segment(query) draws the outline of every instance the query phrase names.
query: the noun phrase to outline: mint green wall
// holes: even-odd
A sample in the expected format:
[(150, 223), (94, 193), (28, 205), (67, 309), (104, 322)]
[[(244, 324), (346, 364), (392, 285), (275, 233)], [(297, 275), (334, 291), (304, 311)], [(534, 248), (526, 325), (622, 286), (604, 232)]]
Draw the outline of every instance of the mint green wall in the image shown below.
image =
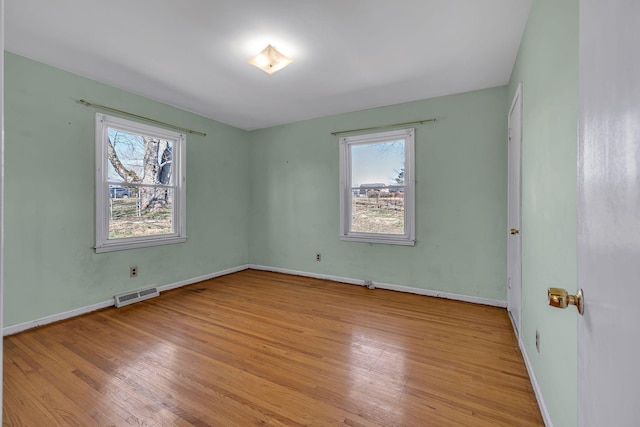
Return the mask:
[[(506, 300), (506, 127), (507, 87), (502, 87), (305, 121), (251, 132), (251, 210), (250, 257), (253, 264), (311, 272), (502, 300)], [(338, 169), (339, 158), (338, 139), (329, 132), (428, 118), (438, 118), (435, 124), (416, 125), (416, 246), (410, 247), (338, 241), (339, 222)], [(322, 252), (322, 262), (315, 262), (315, 252)]]
[[(554, 425), (559, 426), (577, 426), (577, 310), (556, 310), (547, 305), (546, 294), (548, 287), (562, 287), (572, 292), (577, 290), (576, 243), (577, 122), (578, 100), (578, 0), (534, 0), (509, 87), (509, 101), (513, 96), (519, 82), (523, 83), (522, 207), (522, 326), (521, 337), (534, 370)], [(541, 332), (541, 353), (535, 350), (535, 329)]]
[[(248, 232), (249, 184), (247, 132), (12, 54), (5, 55), (5, 129), (6, 133), (5, 206), (5, 327), (107, 300), (117, 293), (151, 284), (162, 285), (201, 276), (248, 263)], [(99, 254), (94, 253), (94, 110), (76, 102), (81, 98), (206, 132), (208, 137), (187, 135), (187, 243)], [(130, 265), (138, 265), (139, 277), (130, 279), (128, 273)]]

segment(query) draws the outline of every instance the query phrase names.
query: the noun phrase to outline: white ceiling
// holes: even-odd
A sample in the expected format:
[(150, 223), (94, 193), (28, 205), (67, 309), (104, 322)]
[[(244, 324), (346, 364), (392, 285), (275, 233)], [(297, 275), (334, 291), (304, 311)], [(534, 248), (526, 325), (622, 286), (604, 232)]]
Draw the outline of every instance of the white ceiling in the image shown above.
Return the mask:
[[(532, 0), (153, 0), (12, 0), (5, 3), (5, 42), (7, 50), (243, 129), (251, 130), (307, 119), (508, 84)], [(292, 65), (271, 76), (248, 64), (247, 59), (261, 51), (269, 43), (295, 60)]]

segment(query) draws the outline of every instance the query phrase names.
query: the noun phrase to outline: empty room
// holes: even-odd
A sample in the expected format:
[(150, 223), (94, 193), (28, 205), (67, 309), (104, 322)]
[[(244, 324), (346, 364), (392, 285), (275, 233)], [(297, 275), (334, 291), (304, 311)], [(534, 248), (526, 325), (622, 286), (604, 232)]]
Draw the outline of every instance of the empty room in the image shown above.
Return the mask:
[(2, 27), (1, 241), (2, 419), (6, 426), (491, 426), (640, 426), (638, 370), (640, 319), (633, 309), (639, 291), (640, 257), (640, 161), (637, 107), (640, 67), (635, 45), (640, 7), (630, 0), (500, 0), (188, 1), (0, 0)]

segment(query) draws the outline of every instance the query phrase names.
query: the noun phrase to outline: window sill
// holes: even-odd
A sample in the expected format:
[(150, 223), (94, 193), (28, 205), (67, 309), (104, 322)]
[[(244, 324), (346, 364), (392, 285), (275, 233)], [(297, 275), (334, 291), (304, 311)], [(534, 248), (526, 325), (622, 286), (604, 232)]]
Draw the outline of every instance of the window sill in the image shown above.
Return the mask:
[(111, 242), (95, 246), (95, 253), (102, 253), (114, 251), (132, 249), (156, 246), (171, 244), (182, 243), (186, 242), (186, 237), (166, 237), (164, 238), (158, 238), (142, 240), (133, 240), (118, 242)]
[(361, 242), (366, 243), (387, 244), (394, 245), (411, 246), (415, 246), (415, 239), (399, 238), (386, 237), (376, 236), (346, 236), (342, 235), (338, 237), (342, 241)]

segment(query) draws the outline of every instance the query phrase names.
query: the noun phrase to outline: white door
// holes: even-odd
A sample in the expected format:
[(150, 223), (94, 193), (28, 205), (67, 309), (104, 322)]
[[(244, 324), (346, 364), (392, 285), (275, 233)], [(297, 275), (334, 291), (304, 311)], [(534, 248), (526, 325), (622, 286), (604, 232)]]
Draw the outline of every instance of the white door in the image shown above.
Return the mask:
[(518, 87), (512, 103), (508, 118), (508, 207), (507, 252), (507, 306), (517, 335), (519, 336), (521, 312), (521, 236), (520, 232), (521, 222), (521, 155), (522, 133), (522, 87), (521, 83)]
[(580, 5), (580, 95), (578, 163), (578, 284), (584, 289), (585, 311), (578, 319), (578, 425), (587, 427), (614, 426), (619, 427), (640, 426), (640, 50), (640, 3), (636, 0), (581, 0)]

